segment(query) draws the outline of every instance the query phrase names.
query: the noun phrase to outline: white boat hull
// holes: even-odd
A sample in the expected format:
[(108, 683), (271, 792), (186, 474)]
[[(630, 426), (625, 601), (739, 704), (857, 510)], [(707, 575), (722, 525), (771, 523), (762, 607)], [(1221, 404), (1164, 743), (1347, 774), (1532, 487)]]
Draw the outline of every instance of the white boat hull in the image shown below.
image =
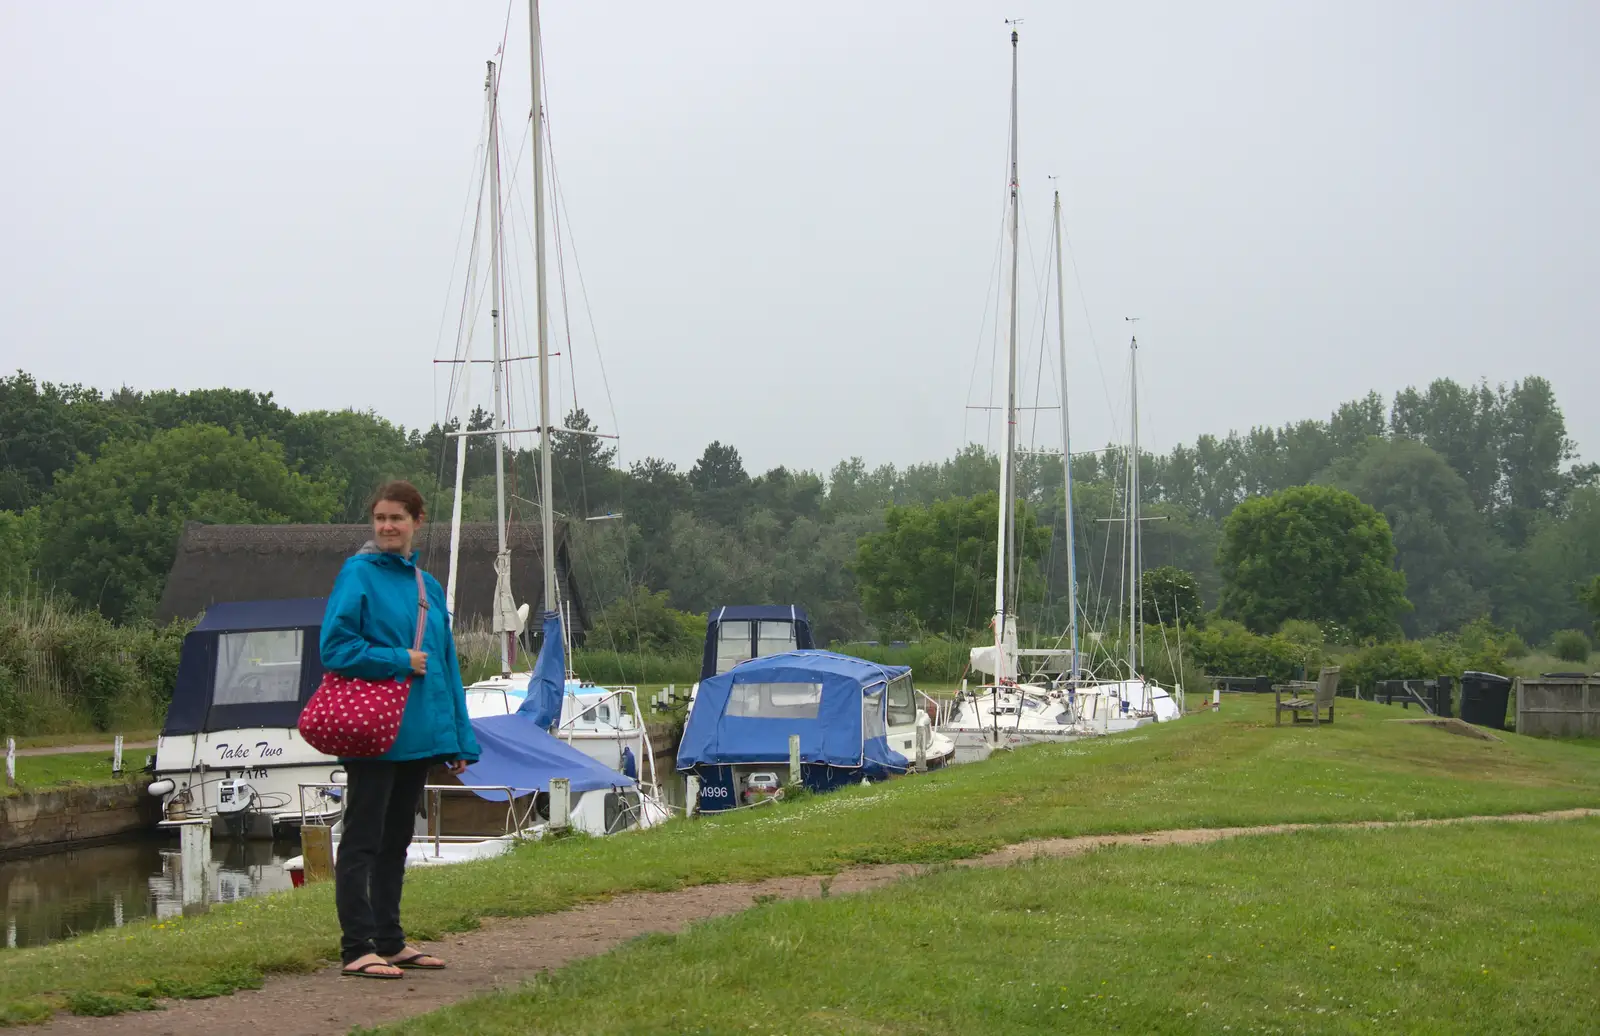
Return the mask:
[[(159, 737), (157, 744), (154, 783), (170, 780), (174, 787), (162, 795), (162, 826), (199, 818), (243, 824), (249, 829), (239, 832), (269, 838), (273, 829), (302, 823), (300, 785), (342, 783), (344, 773), (337, 759), (314, 750), (294, 728), (253, 728)], [(338, 814), (338, 801), (324, 790), (306, 792), (305, 812), (316, 819)]]

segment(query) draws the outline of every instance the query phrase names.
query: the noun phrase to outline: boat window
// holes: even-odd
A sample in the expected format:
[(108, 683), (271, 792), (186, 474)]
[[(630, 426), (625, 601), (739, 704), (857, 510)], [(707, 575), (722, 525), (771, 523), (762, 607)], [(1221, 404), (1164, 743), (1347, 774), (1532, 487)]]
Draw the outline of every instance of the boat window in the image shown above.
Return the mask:
[(822, 694), (822, 683), (783, 682), (779, 683), (743, 683), (732, 686), (725, 715), (761, 718), (790, 719), (813, 719), (817, 717)]
[(909, 673), (890, 682), (888, 686), (888, 726), (895, 727), (913, 725), (916, 721), (916, 697)]
[(864, 693), (863, 698), (862, 730), (864, 740), (885, 737), (887, 733), (883, 709), (883, 688), (879, 686)]
[(795, 650), (797, 646), (795, 625), (788, 621), (761, 621), (758, 626), (758, 638), (756, 648), (756, 657), (764, 657)]
[(302, 630), (278, 630), (219, 634), (213, 700), (213, 706), (224, 706), (297, 701), (300, 695), (300, 678), (303, 637)]
[(717, 655), (717, 674), (724, 673), (737, 664), (751, 658), (751, 621), (725, 621), (719, 624)]

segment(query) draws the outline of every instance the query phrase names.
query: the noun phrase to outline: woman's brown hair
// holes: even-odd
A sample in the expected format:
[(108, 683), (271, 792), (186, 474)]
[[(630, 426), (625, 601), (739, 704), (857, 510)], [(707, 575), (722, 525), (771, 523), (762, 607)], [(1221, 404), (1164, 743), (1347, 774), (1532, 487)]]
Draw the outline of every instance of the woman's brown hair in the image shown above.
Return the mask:
[(414, 520), (422, 520), (426, 515), (425, 504), (422, 495), (411, 482), (403, 480), (393, 480), (380, 486), (369, 502), (369, 517), (381, 501), (391, 501), (404, 507)]

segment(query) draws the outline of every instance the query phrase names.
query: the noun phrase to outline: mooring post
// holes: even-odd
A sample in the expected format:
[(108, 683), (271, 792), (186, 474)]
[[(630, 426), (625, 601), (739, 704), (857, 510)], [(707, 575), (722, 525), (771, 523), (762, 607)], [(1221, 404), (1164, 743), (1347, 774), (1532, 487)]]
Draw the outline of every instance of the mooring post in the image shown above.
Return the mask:
[(120, 734), (115, 736), (112, 769), (113, 776), (121, 776), (123, 764), (124, 736)]
[(789, 739), (789, 785), (798, 786), (801, 782), (800, 734), (790, 734)]
[(6, 786), (15, 787), (15, 755), (16, 749), (15, 738), (7, 736), (6, 741), (6, 756), (5, 760), (6, 778)]
[(210, 857), (211, 843), (211, 828), (209, 820), (197, 820), (180, 824), (181, 900), (186, 905), (201, 903), (204, 898), (207, 865)]
[(919, 721), (926, 717), (924, 713), (915, 727), (915, 767), (917, 772), (922, 773), (927, 772), (927, 743), (931, 735), (931, 726)]
[(700, 779), (697, 775), (691, 774), (686, 777), (685, 788), (685, 817), (694, 817), (698, 811), (698, 803), (700, 795)]
[(1220, 710), (1220, 688), (1214, 688), (1213, 690), (1212, 703), (1213, 710)]
[(552, 830), (562, 830), (570, 826), (571, 791), (569, 778), (551, 778), (549, 793), (549, 825)]

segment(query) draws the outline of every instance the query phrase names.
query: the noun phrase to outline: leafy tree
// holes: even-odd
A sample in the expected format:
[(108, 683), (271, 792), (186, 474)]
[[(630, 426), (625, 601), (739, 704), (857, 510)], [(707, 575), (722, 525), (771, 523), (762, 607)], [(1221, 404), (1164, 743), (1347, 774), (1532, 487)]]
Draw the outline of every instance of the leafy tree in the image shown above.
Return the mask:
[(1580, 627), (1589, 616), (1582, 596), (1582, 574), (1600, 571), (1600, 488), (1586, 486), (1571, 493), (1560, 515), (1542, 515), (1534, 523), (1526, 546), (1514, 555), (1503, 583), (1497, 589), (1500, 609), (1506, 613), (1506, 623), (1534, 642), (1543, 640), (1556, 629)]
[(1485, 516), (1496, 508), (1502, 473), (1504, 415), (1500, 397), (1485, 382), (1471, 389), (1448, 379), (1437, 379), (1423, 393), (1411, 387), (1396, 394), (1391, 413), (1391, 426), (1394, 437), (1413, 440), (1438, 453), (1463, 481), (1474, 507)]
[(272, 392), (261, 393), (249, 390), (219, 388), (188, 391), (165, 390), (143, 393), (129, 391), (124, 398), (124, 406), (134, 406), (155, 430), (173, 429), (185, 424), (208, 424), (220, 426), (250, 438), (265, 437), (281, 441), (285, 428), (294, 415), (274, 401)]
[(694, 507), (698, 516), (725, 526), (734, 526), (748, 505), (750, 480), (737, 449), (719, 442), (713, 442), (707, 446), (702, 456), (688, 473), (688, 483), (694, 491)]
[(1217, 563), (1224, 583), (1221, 613), (1259, 632), (1277, 629), (1286, 619), (1304, 619), (1341, 628), (1358, 637), (1388, 636), (1397, 630), (1397, 618), (1407, 610), (1404, 575), (1393, 568), (1395, 549), (1391, 532), (1382, 515), (1347, 491), (1325, 486), (1302, 486), (1242, 502), (1226, 520)]
[(1141, 577), (1141, 588), (1143, 600), (1142, 619), (1148, 625), (1172, 625), (1197, 622), (1201, 616), (1201, 601), (1199, 583), (1193, 574), (1169, 565), (1146, 570)]
[(893, 501), (897, 477), (894, 465), (883, 465), (869, 471), (861, 457), (853, 457), (837, 464), (829, 474), (827, 484), (827, 507), (830, 515), (879, 513)]
[(184, 521), (255, 523), (328, 521), (337, 506), (337, 490), (289, 470), (278, 443), (249, 438), (212, 425), (188, 425), (154, 434), (147, 440), (123, 440), (106, 445), (97, 459), (86, 458), (57, 484), (42, 510), (40, 562), (44, 575), (85, 605), (118, 620), (148, 614), (159, 597)]
[(606, 512), (619, 500), (618, 473), (614, 468), (617, 450), (612, 441), (590, 433), (599, 431), (584, 410), (579, 407), (566, 416), (564, 427), (575, 431), (556, 431), (551, 436), (553, 494), (556, 508), (578, 520)]
[(1489, 588), (1500, 553), (1467, 484), (1439, 452), (1411, 439), (1371, 439), (1358, 454), (1335, 463), (1321, 480), (1349, 491), (1382, 513), (1392, 531), (1398, 567), (1405, 573), (1407, 595), (1416, 608), (1401, 620), (1407, 634), (1416, 637), (1454, 629), (1490, 612)]
[[(998, 496), (992, 493), (974, 497), (945, 499), (926, 506), (892, 506), (886, 512), (884, 529), (860, 539), (854, 566), (866, 615), (888, 628), (909, 623), (927, 630), (974, 631), (990, 622), (997, 546)], [(1013, 526), (1022, 585), (1018, 589), (1020, 599), (1036, 599), (1038, 586), (1037, 565), (1049, 547), (1049, 532), (1036, 519), (1031, 508), (1024, 504), (1016, 509)]]
[(1600, 575), (1597, 575), (1579, 594), (1581, 600), (1585, 603), (1595, 620), (1596, 633), (1600, 633)]
[(699, 493), (742, 486), (750, 481), (738, 452), (734, 447), (715, 441), (707, 446), (701, 457), (687, 474), (690, 485)]
[(1504, 440), (1502, 448), (1506, 504), (1515, 512), (1548, 511), (1560, 503), (1566, 483), (1562, 475), (1562, 466), (1576, 455), (1575, 445), (1567, 435), (1564, 417), (1555, 400), (1553, 388), (1545, 378), (1532, 377), (1512, 385), (1504, 400)]
[(0, 595), (19, 594), (26, 592), (35, 582), (40, 532), (40, 520), (38, 508), (33, 508), (22, 512), (0, 511)]
[(98, 391), (78, 385), (40, 384), (21, 370), (13, 377), (0, 379), (0, 509), (19, 511), (37, 503), (52, 486), (56, 472), (71, 468), (80, 453), (94, 453), (113, 435), (130, 427), (129, 416), (107, 405)]
[(679, 611), (671, 607), (667, 592), (652, 592), (642, 586), (636, 586), (627, 594), (615, 600), (599, 613), (590, 634), (589, 646), (602, 649), (635, 653), (680, 654), (697, 652), (703, 642), (707, 617)]
[(366, 521), (369, 497), (378, 486), (394, 477), (421, 481), (422, 458), (409, 444), (404, 430), (371, 412), (345, 411), (310, 411), (290, 416), (280, 433), (287, 463), (296, 471), (326, 485), (341, 487), (335, 520), (345, 522)]

